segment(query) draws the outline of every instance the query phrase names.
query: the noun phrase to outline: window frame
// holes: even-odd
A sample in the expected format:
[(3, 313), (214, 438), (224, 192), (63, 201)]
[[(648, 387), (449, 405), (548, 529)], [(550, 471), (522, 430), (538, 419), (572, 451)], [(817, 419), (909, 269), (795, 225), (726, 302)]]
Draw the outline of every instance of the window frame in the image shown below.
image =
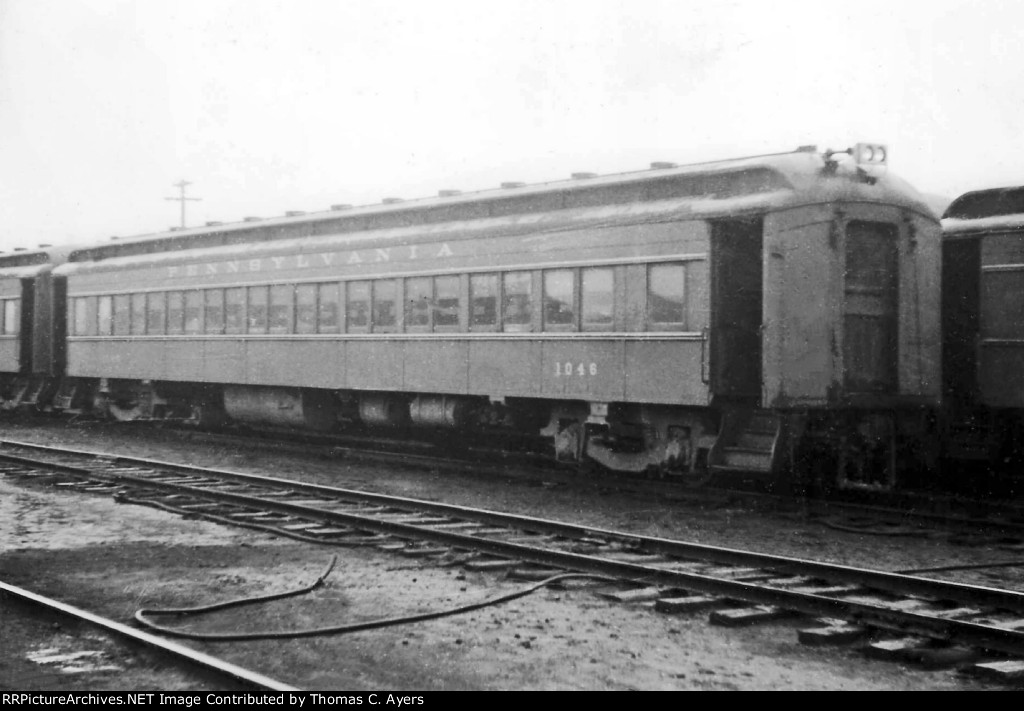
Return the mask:
[(126, 336), (131, 334), (131, 294), (125, 293), (113, 295), (112, 310), (112, 335), (117, 336)]
[[(566, 268), (542, 269), (541, 278), (541, 308), (542, 330), (546, 332), (577, 332), (580, 318), (579, 300), (579, 291), (580, 287), (579, 270), (575, 268)], [(553, 323), (548, 321), (548, 277), (557, 273), (563, 273), (568, 274), (571, 280), (570, 289), (570, 297), (571, 317), (567, 323)]]
[[(500, 317), (501, 331), (509, 333), (532, 332), (537, 314), (535, 300), (534, 272), (530, 270), (514, 270), (501, 273), (500, 288), (501, 318)], [(508, 286), (513, 277), (522, 277), (521, 281), (527, 285), (525, 318), (521, 321), (509, 321), (509, 317), (512, 312)], [(516, 292), (511, 296), (518, 296)]]
[[(180, 290), (168, 291), (166, 297), (165, 328), (165, 334), (178, 336), (184, 334), (185, 309), (185, 298), (184, 291)], [(172, 309), (176, 313), (176, 317), (172, 318)]]
[[(295, 334), (300, 335), (316, 334), (318, 330), (319, 300), (319, 284), (308, 282), (294, 285), (294, 313), (293, 330)], [(307, 293), (312, 299), (307, 303), (300, 297)], [(303, 319), (302, 316), (305, 310), (307, 306), (309, 319)]]
[[(161, 336), (166, 335), (167, 313), (167, 303), (166, 296), (167, 292), (163, 291), (146, 293), (146, 331), (147, 335), (156, 335)], [(161, 307), (160, 311), (153, 311), (149, 305), (157, 302)], [(152, 314), (160, 313), (159, 322), (155, 319), (151, 318)], [(151, 327), (151, 323), (156, 325)]]
[[(267, 334), (276, 335), (293, 334), (295, 327), (295, 284), (270, 284), (268, 292), (267, 323)], [(275, 303), (275, 295), (284, 297), (282, 303)], [(275, 325), (275, 320), (280, 322), (280, 314), (284, 314), (284, 323)], [(275, 309), (281, 309), (281, 312), (275, 315)]]
[[(463, 299), (464, 293), (461, 275), (455, 274), (453, 275), (435, 275), (432, 279), (431, 327), (434, 332), (443, 333), (451, 333), (463, 331)], [(438, 280), (450, 280), (454, 282), (457, 308), (455, 324), (438, 323), (437, 315), (440, 310)]]
[[(469, 332), (497, 332), (501, 329), (502, 317), (502, 281), (500, 272), (471, 273), (468, 286), (468, 294), (469, 302), (467, 306), (468, 314), (467, 323)], [(487, 279), (491, 279), (493, 283), (494, 313), (493, 323), (474, 324), (475, 303), (473, 285), (474, 280)]]
[[(248, 294), (245, 286), (229, 287), (224, 289), (224, 331), (225, 335), (239, 336), (247, 334), (248, 320)], [(239, 306), (237, 313), (232, 313), (231, 306)], [(238, 296), (238, 300), (232, 301), (232, 296)], [(234, 324), (229, 316), (234, 316)]]
[(136, 292), (129, 295), (130, 299), (129, 334), (133, 336), (141, 336), (146, 335), (147, 331), (148, 315), (148, 303), (147, 294), (143, 292)]
[[(647, 330), (654, 332), (678, 332), (687, 330), (688, 305), (687, 292), (689, 277), (686, 261), (668, 261), (648, 264), (645, 274), (646, 279), (645, 292), (645, 321)], [(651, 304), (652, 286), (652, 274), (655, 269), (661, 269), (669, 267), (678, 267), (681, 277), (680, 290), (682, 298), (680, 303), (681, 315), (681, 320), (675, 321), (654, 321)]]
[(254, 285), (246, 287), (246, 312), (245, 335), (264, 335), (268, 333), (269, 321), (269, 285)]
[[(347, 289), (344, 282), (331, 281), (333, 282), (321, 282), (316, 285), (316, 333), (340, 334), (345, 332), (347, 318), (346, 307), (346, 299)], [(324, 328), (331, 325), (323, 317), (325, 301), (323, 297), (326, 290), (334, 288), (334, 294), (337, 298), (333, 301), (335, 308), (333, 328)]]
[[(434, 321), (433, 315), (434, 311), (434, 279), (429, 276), (417, 276), (404, 279), (404, 302), (405, 310), (404, 319), (405, 331), (411, 333), (428, 333), (433, 331)], [(425, 307), (422, 311), (426, 318), (426, 323), (413, 323), (415, 304), (410, 296), (412, 289), (410, 284), (414, 282), (420, 282), (426, 285)]]
[(102, 295), (97, 297), (96, 335), (105, 337), (113, 335), (113, 295)]
[(3, 311), (0, 315), (3, 321), (2, 330), (3, 335), (12, 337), (20, 335), (21, 331), (21, 297), (16, 297), (3, 300)]
[[(199, 335), (204, 333), (205, 301), (205, 295), (203, 291), (198, 289), (191, 289), (184, 292), (183, 299), (183, 334), (191, 336)], [(195, 313), (194, 326), (190, 327), (190, 310)], [(189, 303), (198, 299), (198, 303)]]
[[(594, 267), (580, 267), (579, 286), (579, 308), (580, 330), (586, 332), (605, 332), (614, 330), (615, 320), (615, 314), (617, 270), (614, 266), (598, 266)], [(609, 318), (605, 321), (593, 321), (587, 320), (587, 305), (590, 301), (587, 297), (588, 293), (585, 287), (587, 274), (593, 274), (597, 272), (607, 272), (611, 275), (610, 307)]]
[[(402, 327), (402, 317), (400, 304), (402, 300), (402, 280), (393, 278), (375, 279), (371, 281), (371, 297), (370, 320), (372, 333), (394, 333), (400, 331)], [(378, 323), (378, 290), (383, 288), (389, 285), (393, 291), (390, 299), (391, 307), (391, 323)], [(379, 303), (386, 303), (386, 299)]]
[[(345, 320), (347, 333), (370, 333), (372, 324), (372, 280), (353, 280), (345, 282), (345, 303), (346, 311)], [(353, 304), (364, 303), (364, 309), (361, 314), (363, 323), (355, 322), (354, 315), (351, 311)], [(356, 295), (364, 298), (353, 299), (353, 293), (357, 288), (361, 290), (365, 288), (365, 295)]]
[[(224, 335), (226, 327), (226, 301), (224, 288), (202, 289), (203, 297), (202, 334), (207, 335)], [(210, 318), (211, 311), (215, 313), (219, 312), (219, 318), (215, 319)], [(211, 309), (211, 303), (216, 308)]]

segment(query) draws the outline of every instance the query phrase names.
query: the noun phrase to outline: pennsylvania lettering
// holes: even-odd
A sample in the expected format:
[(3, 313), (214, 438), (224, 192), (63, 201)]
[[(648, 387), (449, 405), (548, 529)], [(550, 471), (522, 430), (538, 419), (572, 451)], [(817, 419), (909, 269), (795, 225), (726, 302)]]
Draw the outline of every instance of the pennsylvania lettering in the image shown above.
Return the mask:
[(223, 274), (252, 273), (290, 269), (319, 268), (340, 265), (352, 265), (398, 261), (413, 261), (421, 259), (439, 259), (452, 256), (453, 251), (447, 242), (439, 245), (410, 245), (402, 247), (377, 248), (370, 250), (355, 250), (347, 252), (329, 252), (230, 260), (183, 265), (172, 265), (167, 267), (166, 278), (187, 277)]

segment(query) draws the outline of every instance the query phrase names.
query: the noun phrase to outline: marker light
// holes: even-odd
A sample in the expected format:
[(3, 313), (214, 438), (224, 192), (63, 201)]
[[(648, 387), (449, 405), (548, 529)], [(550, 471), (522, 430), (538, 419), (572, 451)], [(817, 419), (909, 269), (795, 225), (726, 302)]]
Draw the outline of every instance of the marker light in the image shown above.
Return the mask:
[(886, 146), (881, 144), (863, 143), (859, 143), (855, 145), (853, 153), (856, 164), (864, 164), (883, 165), (887, 163), (888, 152)]

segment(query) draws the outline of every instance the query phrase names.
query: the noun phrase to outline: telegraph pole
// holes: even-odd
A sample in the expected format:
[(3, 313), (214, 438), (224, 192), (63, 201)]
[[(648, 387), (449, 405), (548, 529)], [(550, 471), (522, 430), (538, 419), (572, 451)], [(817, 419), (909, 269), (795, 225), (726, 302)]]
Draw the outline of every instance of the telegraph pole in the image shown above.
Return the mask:
[(186, 228), (186, 201), (200, 201), (202, 198), (186, 197), (185, 192), (186, 186), (190, 185), (191, 183), (182, 179), (181, 181), (173, 185), (180, 190), (180, 197), (165, 197), (165, 200), (180, 201), (180, 212), (181, 228)]

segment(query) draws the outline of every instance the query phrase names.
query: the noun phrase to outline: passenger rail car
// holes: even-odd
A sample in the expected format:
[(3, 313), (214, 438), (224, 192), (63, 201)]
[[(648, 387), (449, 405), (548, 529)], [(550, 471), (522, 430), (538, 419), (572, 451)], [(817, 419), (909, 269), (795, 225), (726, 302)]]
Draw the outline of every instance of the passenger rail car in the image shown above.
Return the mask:
[(818, 153), (815, 149), (690, 166), (653, 164), (651, 170), (608, 176), (576, 174), (568, 181), (463, 194), (445, 190), (436, 198), (255, 220), (110, 242), (74, 252), (54, 273), (66, 282), (68, 310), (67, 365), (60, 406), (91, 405), (121, 418), (186, 415), (334, 430), (353, 424), (481, 431), (528, 431), (549, 438), (555, 457), (627, 472), (663, 471), (686, 476), (714, 472), (771, 478), (790, 464), (804, 462), (835, 484), (890, 487), (921, 440), (940, 395), (939, 224), (914, 190), (888, 172), (881, 146), (858, 145), (853, 151)]
[(954, 460), (983, 462), (987, 465), (1020, 464), (1024, 456), (1024, 186), (966, 192), (950, 204), (943, 216), (943, 271), (944, 384), (947, 431), (947, 453)]
[(0, 254), (0, 394), (4, 410), (21, 406), (47, 403), (58, 377), (63, 371), (65, 338), (64, 319), (65, 298), (62, 286), (56, 287), (51, 270), (63, 261), (66, 250), (43, 248), (36, 250), (19, 250), (9, 254)]

